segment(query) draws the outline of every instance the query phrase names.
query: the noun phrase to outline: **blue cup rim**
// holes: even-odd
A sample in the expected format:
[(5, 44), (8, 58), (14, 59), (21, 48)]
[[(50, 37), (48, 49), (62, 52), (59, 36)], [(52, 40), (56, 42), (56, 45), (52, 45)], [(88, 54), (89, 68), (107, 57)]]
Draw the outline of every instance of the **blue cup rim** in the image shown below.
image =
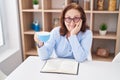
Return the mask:
[[(35, 32), (36, 35), (38, 39), (39, 40), (43, 42), (45, 42), (49, 39), (50, 33), (50, 32), (43, 31), (41, 32)], [(42, 38), (43, 37), (45, 38)]]
[(39, 32), (35, 32), (36, 35), (42, 35), (40, 36), (50, 35), (50, 32), (45, 31), (41, 31)]

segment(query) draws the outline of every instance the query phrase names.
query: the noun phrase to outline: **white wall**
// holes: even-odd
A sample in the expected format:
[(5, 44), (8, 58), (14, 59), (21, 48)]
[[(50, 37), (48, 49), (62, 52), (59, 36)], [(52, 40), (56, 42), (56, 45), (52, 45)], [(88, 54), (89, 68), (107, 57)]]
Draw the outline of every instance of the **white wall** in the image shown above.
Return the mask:
[(21, 53), (22, 55), (21, 51), (22, 53), (21, 49), (20, 30), (19, 18), (18, 7), (18, 0), (3, 0), (5, 3), (5, 9), (7, 13), (6, 15), (5, 15), (7, 19), (6, 18), (6, 22), (8, 33), (9, 49), (7, 49), (5, 54), (7, 55), (5, 56), (9, 56), (5, 59), (4, 58), (2, 62), (0, 62), (0, 69), (7, 75), (9, 75), (15, 68), (21, 64), (22, 60), (22, 56)]

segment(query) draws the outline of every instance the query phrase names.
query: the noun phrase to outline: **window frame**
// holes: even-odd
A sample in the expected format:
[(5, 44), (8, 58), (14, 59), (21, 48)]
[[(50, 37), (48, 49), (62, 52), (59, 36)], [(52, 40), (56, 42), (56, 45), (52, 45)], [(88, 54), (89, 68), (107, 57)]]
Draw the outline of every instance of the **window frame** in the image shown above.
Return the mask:
[[(8, 20), (7, 19), (6, 14), (4, 1), (2, 0), (0, 0), (0, 14), (2, 27), (2, 30), (3, 34), (2, 32), (3, 36), (3, 44), (4, 45), (0, 46), (0, 52), (1, 52), (5, 51), (8, 47), (9, 46), (7, 38), (8, 32), (7, 28), (7, 24), (4, 23)], [(9, 37), (9, 36), (8, 35), (8, 37)]]
[(0, 10), (0, 46), (1, 48), (4, 44), (4, 40), (3, 33), (3, 28), (2, 25), (3, 27), (2, 20), (1, 15), (2, 17), (1, 12)]

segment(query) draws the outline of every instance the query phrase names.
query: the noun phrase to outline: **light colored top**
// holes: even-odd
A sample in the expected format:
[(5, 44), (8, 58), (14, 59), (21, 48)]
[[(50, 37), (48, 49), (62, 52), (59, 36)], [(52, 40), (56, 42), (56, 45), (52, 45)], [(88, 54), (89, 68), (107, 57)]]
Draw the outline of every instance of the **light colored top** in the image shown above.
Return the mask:
[(84, 63), (80, 63), (78, 74), (79, 75), (73, 75), (63, 74), (47, 73), (42, 73), (39, 71), (43, 68), (43, 64), (44, 65), (46, 61), (44, 60), (40, 60), (38, 56), (31, 56), (29, 57), (19, 66), (9, 75), (8, 76), (5, 80), (120, 80), (120, 64), (116, 63), (109, 62), (93, 61), (85, 61)]
[(88, 54), (89, 56), (91, 52), (92, 38), (92, 32), (90, 30), (86, 30), (86, 32), (82, 33), (84, 32), (80, 32), (76, 35), (74, 35), (70, 36), (67, 40), (66, 36), (61, 36), (59, 32), (60, 28), (61, 27), (57, 27), (53, 29), (50, 34), (50, 38), (46, 43), (45, 42), (43, 47), (42, 45), (42, 47), (38, 49), (38, 55), (39, 55), (41, 59), (49, 59), (54, 49), (55, 51), (55, 52), (57, 56), (57, 57), (62, 58), (70, 58), (74, 59), (79, 62), (81, 62), (85, 61), (88, 57)]

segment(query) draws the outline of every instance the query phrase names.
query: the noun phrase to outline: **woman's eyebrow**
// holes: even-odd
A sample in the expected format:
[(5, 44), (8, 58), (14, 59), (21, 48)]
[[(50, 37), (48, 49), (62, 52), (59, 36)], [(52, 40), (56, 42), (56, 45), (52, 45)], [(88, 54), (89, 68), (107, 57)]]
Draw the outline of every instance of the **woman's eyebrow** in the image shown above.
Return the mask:
[[(76, 15), (73, 17), (80, 17), (82, 16)], [(68, 16), (64, 16), (67, 17), (72, 17), (70, 16), (66, 15)]]

